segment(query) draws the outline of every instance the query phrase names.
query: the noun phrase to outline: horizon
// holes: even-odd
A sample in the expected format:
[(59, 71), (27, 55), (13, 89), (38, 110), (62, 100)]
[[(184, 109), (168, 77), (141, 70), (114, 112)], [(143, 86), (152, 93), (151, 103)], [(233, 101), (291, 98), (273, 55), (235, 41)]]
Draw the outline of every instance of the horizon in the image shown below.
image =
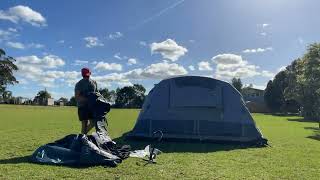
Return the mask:
[(63, 96), (69, 99), (73, 96), (75, 83), (81, 79), (80, 71), (81, 67), (89, 67), (92, 71), (92, 79), (96, 80), (99, 88), (107, 88), (111, 90), (128, 85), (141, 84), (149, 91), (162, 79), (184, 75), (206, 76), (229, 82), (234, 77), (241, 78), (244, 85), (253, 84), (253, 88), (264, 89), (269, 81), (280, 71), (294, 60), (302, 56), (309, 44), (320, 41), (319, 33), (320, 25), (312, 20), (320, 14), (317, 8), (320, 4), (317, 0), (302, 2), (297, 0), (291, 1), (276, 1), (258, 2), (253, 0), (232, 2), (204, 0), (200, 2), (188, 0), (141, 1), (104, 1), (84, 2), (70, 1), (62, 3), (31, 1), (17, 1), (13, 2), (5, 0), (0, 4), (0, 45), (8, 55), (16, 58), (19, 71), (14, 74), (20, 83), (8, 88), (16, 96), (32, 98), (41, 90), (47, 89), (56, 100)]

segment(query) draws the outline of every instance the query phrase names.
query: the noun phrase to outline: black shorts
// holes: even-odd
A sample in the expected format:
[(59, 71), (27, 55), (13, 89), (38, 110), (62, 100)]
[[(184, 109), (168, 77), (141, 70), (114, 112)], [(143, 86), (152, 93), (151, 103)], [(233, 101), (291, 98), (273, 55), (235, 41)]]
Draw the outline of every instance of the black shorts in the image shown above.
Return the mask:
[(78, 107), (78, 116), (80, 121), (92, 119), (93, 118), (92, 111), (91, 113), (87, 107)]

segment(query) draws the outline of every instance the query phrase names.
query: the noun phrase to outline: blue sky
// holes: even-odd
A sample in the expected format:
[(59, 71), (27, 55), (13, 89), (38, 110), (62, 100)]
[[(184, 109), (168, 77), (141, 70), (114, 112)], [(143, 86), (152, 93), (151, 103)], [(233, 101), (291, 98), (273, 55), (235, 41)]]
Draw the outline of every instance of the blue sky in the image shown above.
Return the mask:
[(162, 79), (174, 76), (185, 75), (197, 75), (208, 76), (228, 81), (235, 76), (241, 78), (245, 84), (252, 84), (259, 88), (263, 88), (270, 79), (283, 67), (289, 64), (293, 60), (303, 55), (308, 44), (320, 41), (320, 24), (316, 19), (320, 14), (320, 2), (313, 0), (304, 1), (294, 0), (270, 0), (266, 1), (246, 0), (233, 1), (229, 0), (141, 0), (77, 1), (73, 0), (67, 1), (11, 1), (1, 0), (0, 7), (0, 45), (7, 53), (17, 59), (17, 64), (20, 69), (16, 74), (20, 83), (9, 87), (14, 96), (34, 97), (38, 91), (46, 88), (55, 98), (66, 97), (70, 98), (73, 94), (74, 84), (81, 78), (79, 72), (82, 67), (89, 67), (93, 72), (93, 79), (97, 80), (99, 87), (115, 88), (136, 83), (142, 84), (149, 90)]

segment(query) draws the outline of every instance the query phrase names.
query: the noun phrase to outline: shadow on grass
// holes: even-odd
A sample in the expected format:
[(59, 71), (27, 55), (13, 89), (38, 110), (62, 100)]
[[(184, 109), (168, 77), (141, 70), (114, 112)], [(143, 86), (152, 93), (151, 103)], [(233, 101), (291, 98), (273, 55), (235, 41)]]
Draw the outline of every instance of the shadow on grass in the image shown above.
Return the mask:
[(307, 122), (316, 123), (319, 121), (313, 120), (305, 119), (302, 117), (298, 117), (300, 118), (290, 118), (286, 119), (289, 121), (302, 122)]
[(74, 169), (72, 168), (80, 169), (84, 169), (97, 166), (102, 166), (106, 167), (113, 168), (113, 166), (105, 165), (93, 165), (87, 164), (89, 165), (77, 164), (57, 164), (43, 163), (39, 163), (31, 162), (30, 160), (30, 156), (24, 156), (20, 157), (16, 157), (7, 159), (0, 159), (0, 165), (5, 164), (18, 164), (25, 163), (39, 165), (46, 165), (51, 166), (64, 167)]
[(308, 138), (320, 141), (320, 128), (316, 127), (305, 127), (305, 129), (310, 130), (312, 130), (314, 134), (314, 135), (306, 137)]
[(156, 144), (155, 141), (143, 139), (139, 138), (140, 139), (126, 138), (127, 132), (120, 137), (113, 139), (118, 144), (127, 144), (131, 146), (132, 150), (144, 149), (147, 145), (151, 144), (155, 144), (155, 147), (165, 153), (180, 153), (184, 152), (201, 153), (215, 152), (222, 151), (228, 151), (240, 149), (255, 148), (259, 148), (259, 147), (253, 144), (244, 144), (229, 142), (203, 142), (194, 140), (190, 141), (180, 140), (162, 140), (160, 143)]
[(15, 164), (26, 163), (30, 163), (29, 158), (31, 156), (24, 156), (20, 157), (15, 157), (7, 159), (0, 159), (0, 164)]
[(262, 113), (265, 115), (280, 116), (280, 117), (285, 116), (299, 116), (299, 114), (297, 113)]

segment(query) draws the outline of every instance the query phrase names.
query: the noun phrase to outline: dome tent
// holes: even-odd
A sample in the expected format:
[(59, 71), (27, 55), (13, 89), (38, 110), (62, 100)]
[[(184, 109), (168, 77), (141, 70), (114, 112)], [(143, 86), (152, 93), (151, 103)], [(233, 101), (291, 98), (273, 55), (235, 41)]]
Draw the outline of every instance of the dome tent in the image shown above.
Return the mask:
[(164, 138), (205, 140), (222, 141), (253, 142), (266, 144), (266, 141), (257, 127), (246, 106), (240, 93), (232, 86), (229, 83), (211, 78), (195, 76), (183, 76), (163, 80), (154, 87), (149, 93), (144, 103), (134, 128), (127, 137), (151, 138), (154, 131), (161, 130)]

